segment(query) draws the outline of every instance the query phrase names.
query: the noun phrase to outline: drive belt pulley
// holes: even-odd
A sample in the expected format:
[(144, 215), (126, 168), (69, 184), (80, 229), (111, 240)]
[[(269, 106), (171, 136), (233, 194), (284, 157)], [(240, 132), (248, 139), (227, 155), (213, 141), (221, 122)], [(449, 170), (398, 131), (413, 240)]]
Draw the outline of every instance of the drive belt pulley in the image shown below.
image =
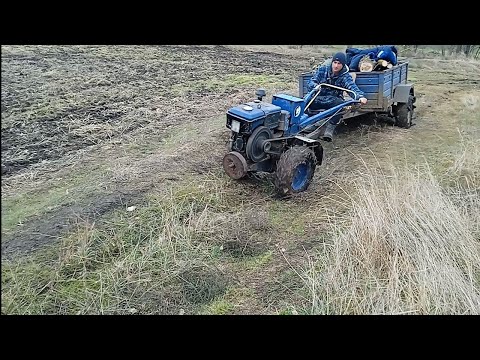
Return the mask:
[[(260, 126), (253, 131), (247, 142), (246, 149), (246, 153), (248, 158), (255, 162), (258, 162), (262, 160), (266, 157), (265, 148), (265, 141), (271, 139), (273, 135), (272, 131), (268, 128), (264, 126)], [(268, 141), (266, 146), (270, 145)]]

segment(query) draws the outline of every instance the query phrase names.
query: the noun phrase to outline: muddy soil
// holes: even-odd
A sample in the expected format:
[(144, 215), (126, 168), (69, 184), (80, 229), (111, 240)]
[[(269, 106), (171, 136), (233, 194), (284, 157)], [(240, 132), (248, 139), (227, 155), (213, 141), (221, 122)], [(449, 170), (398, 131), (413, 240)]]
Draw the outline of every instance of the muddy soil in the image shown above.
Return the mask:
[[(47, 183), (72, 167), (76, 169), (102, 158), (117, 158), (122, 143), (140, 137), (160, 142), (166, 131), (173, 127), (190, 122), (208, 120), (215, 116), (222, 116), (228, 107), (253, 97), (254, 84), (228, 86), (228, 78), (236, 76), (271, 76), (295, 88), (298, 74), (311, 66), (307, 57), (273, 53), (236, 50), (222, 46), (29, 46), (4, 46), (2, 50), (2, 122), (1, 143), (2, 199), (28, 187), (34, 189), (35, 183), (23, 180), (35, 171), (37, 183)], [(81, 221), (92, 221), (112, 209), (133, 201), (140, 201), (144, 193), (153, 187), (180, 176), (184, 173), (202, 173), (209, 165), (216, 166), (220, 159), (213, 155), (208, 162), (203, 156), (179, 152), (178, 156), (166, 157), (158, 153), (127, 164), (135, 169), (135, 182), (126, 182), (110, 179), (83, 198), (29, 218), (13, 231), (2, 231), (2, 258), (30, 252), (57, 239)], [(223, 148), (225, 134), (222, 128), (216, 131), (209, 140), (211, 146)], [(210, 86), (214, 80), (227, 86)], [(173, 165), (181, 170), (169, 175)]]
[[(134, 47), (110, 47), (105, 48), (77, 46), (65, 47), (44, 46), (26, 47), (6, 47), (2, 52), (2, 126), (1, 143), (2, 157), (1, 161), (2, 175), (10, 175), (39, 162), (61, 158), (70, 153), (114, 138), (163, 119), (142, 117), (141, 111), (153, 111), (157, 114), (170, 114), (173, 105), (185, 109), (196, 109), (199, 100), (206, 107), (215, 107), (215, 99), (240, 91), (232, 87), (219, 92), (213, 92), (206, 88), (189, 91), (189, 83), (209, 80), (235, 74), (256, 74), (289, 77), (305, 68), (305, 63), (289, 56), (270, 53), (256, 53), (233, 51), (225, 47), (174, 46)], [(187, 97), (181, 104), (175, 104), (175, 89), (185, 89)], [(178, 116), (176, 122), (185, 120)]]

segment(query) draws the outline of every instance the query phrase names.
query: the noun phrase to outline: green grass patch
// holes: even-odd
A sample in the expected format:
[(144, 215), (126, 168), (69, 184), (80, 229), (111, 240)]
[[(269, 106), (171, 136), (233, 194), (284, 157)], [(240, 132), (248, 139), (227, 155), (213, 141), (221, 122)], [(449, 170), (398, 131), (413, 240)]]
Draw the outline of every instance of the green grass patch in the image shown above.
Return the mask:
[(1, 272), (2, 274), (2, 301), (1, 310), (2, 314), (39, 314), (53, 312), (54, 294), (50, 292), (50, 286), (55, 278), (55, 273), (54, 268), (50, 264), (33, 260), (27, 259), (20, 262), (12, 263), (2, 260)]
[(241, 263), (242, 268), (249, 270), (258, 270), (264, 267), (270, 263), (272, 259), (273, 255), (272, 251), (269, 250), (264, 253), (256, 256), (245, 258)]
[(210, 315), (226, 315), (230, 313), (234, 310), (234, 305), (231, 303), (224, 299), (220, 299), (215, 301), (214, 301), (207, 306), (206, 306), (205, 310), (204, 310), (200, 312), (201, 314)]
[(51, 189), (45, 192), (31, 194), (31, 193), (18, 195), (13, 198), (2, 200), (2, 232), (12, 231), (15, 226), (21, 226), (24, 221), (33, 216), (39, 216), (45, 213), (71, 201), (65, 191), (70, 187), (65, 185), (59, 188)]
[(95, 168), (88, 171), (83, 171), (79, 173), (75, 173), (61, 180), (56, 184), (44, 189), (38, 188), (34, 191), (20, 192), (2, 199), (2, 232), (8, 232), (13, 230), (31, 217), (37, 217), (56, 209), (63, 205), (67, 205), (71, 203), (76, 202), (88, 196), (89, 192), (94, 190), (96, 185), (104, 174), (105, 169), (99, 166), (95, 166)]
[(237, 309), (245, 309), (248, 303), (255, 295), (254, 291), (252, 289), (244, 287), (233, 287), (231, 286), (226, 289), (225, 293), (211, 302), (203, 306), (203, 308), (199, 312), (199, 314), (210, 315), (225, 315), (234, 314)]
[[(190, 122), (170, 128), (164, 137), (160, 146), (162, 150), (169, 151), (173, 150), (178, 151), (182, 146), (187, 147), (193, 146), (196, 144), (197, 140), (192, 141), (192, 139), (198, 139), (198, 137), (203, 135), (207, 132), (217, 129), (221, 129), (225, 127), (226, 120), (226, 116), (222, 114), (221, 116), (217, 116), (210, 118), (207, 122), (203, 121), (200, 128), (198, 122)], [(224, 141), (228, 141), (227, 137)]]
[[(305, 230), (305, 226), (308, 220), (305, 217), (304, 211), (303, 211), (297, 207), (290, 206), (282, 202), (270, 202), (268, 208), (269, 218), (271, 222), (273, 227), (277, 229), (279, 232), (286, 233), (299, 236), (303, 235)], [(288, 210), (285, 208), (288, 207)]]

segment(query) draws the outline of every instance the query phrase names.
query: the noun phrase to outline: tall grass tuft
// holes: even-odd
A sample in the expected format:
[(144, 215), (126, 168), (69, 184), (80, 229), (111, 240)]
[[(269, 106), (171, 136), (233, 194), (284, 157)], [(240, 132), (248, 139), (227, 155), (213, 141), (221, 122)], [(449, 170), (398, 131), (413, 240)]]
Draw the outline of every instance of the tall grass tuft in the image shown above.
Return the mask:
[[(317, 261), (311, 260), (304, 280), (309, 288), (312, 298), (311, 313), (330, 314), (480, 314), (480, 249), (478, 217), (480, 210), (480, 191), (478, 187), (461, 185), (444, 189), (435, 178), (429, 167), (410, 169), (392, 169), (385, 171), (371, 168), (355, 177), (351, 184), (358, 195), (350, 198), (351, 203), (350, 224), (345, 227), (332, 223), (333, 243)], [(464, 172), (465, 158), (459, 158), (454, 167), (453, 173)], [(462, 184), (478, 184), (478, 176), (471, 176), (470, 181)]]

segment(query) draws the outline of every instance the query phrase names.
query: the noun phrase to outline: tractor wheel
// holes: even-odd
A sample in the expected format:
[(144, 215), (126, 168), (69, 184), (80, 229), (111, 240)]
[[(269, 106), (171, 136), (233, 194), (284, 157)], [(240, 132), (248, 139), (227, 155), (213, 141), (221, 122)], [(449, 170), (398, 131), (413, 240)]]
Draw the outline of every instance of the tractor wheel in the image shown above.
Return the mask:
[(403, 128), (407, 128), (407, 129), (411, 127), (414, 114), (413, 98), (414, 97), (410, 95), (407, 103), (403, 103), (399, 104), (396, 106), (395, 115), (395, 125), (396, 125)]
[(223, 161), (223, 167), (226, 174), (231, 178), (237, 180), (243, 178), (247, 173), (248, 167), (245, 159), (239, 152), (232, 151), (224, 156)]
[(283, 196), (301, 192), (307, 189), (313, 177), (316, 166), (316, 157), (314, 151), (310, 148), (303, 146), (293, 146), (283, 153), (278, 161), (275, 176), (275, 186), (278, 193)]

